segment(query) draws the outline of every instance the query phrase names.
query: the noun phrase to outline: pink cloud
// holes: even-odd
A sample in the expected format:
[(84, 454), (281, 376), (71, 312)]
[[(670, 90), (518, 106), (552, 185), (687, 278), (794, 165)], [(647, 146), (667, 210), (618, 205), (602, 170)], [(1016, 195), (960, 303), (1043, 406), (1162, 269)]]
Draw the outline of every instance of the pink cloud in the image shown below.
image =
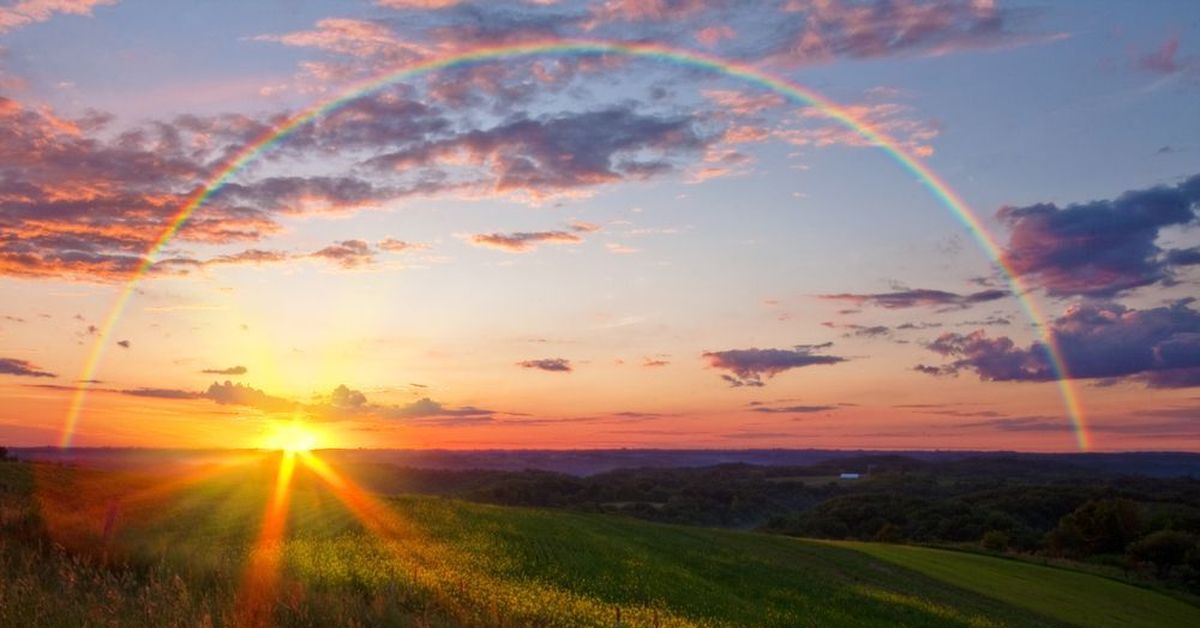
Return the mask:
[(0, 7), (0, 33), (6, 32), (32, 24), (47, 21), (57, 14), (79, 15), (83, 16), (90, 15), (95, 7), (116, 4), (117, 0), (20, 0), (16, 3), (6, 6)]

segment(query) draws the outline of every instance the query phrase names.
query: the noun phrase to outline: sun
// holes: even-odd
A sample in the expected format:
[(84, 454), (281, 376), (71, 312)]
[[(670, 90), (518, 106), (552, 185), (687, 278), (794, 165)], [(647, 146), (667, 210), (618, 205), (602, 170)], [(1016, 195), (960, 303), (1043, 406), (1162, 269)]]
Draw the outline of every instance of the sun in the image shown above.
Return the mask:
[(265, 448), (297, 453), (310, 451), (318, 445), (318, 438), (315, 432), (298, 422), (276, 424), (273, 431), (265, 440)]

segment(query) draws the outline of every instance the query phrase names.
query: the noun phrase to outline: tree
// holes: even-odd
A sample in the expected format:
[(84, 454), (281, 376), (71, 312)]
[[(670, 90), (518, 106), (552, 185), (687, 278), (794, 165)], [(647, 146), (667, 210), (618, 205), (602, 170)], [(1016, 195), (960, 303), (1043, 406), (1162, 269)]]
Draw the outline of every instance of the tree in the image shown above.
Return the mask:
[(1071, 513), (1061, 518), (1056, 528), (1049, 535), (1047, 541), (1051, 548), (1060, 553), (1080, 557), (1095, 554), (1110, 554), (1122, 552), (1130, 542), (1137, 538), (1142, 527), (1140, 510), (1135, 502), (1122, 498), (1089, 500)]
[(1130, 559), (1139, 563), (1147, 563), (1153, 565), (1159, 578), (1168, 578), (1173, 568), (1186, 563), (1193, 552), (1197, 551), (1197, 540), (1195, 536), (1174, 530), (1159, 530), (1131, 544), (1128, 549), (1127, 554)]

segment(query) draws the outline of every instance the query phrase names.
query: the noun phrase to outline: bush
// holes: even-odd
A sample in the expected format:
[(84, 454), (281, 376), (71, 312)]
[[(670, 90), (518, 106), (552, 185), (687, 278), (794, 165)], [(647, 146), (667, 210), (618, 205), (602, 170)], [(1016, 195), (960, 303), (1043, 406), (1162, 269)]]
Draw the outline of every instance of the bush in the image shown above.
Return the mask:
[(1161, 530), (1148, 535), (1130, 545), (1127, 552), (1128, 557), (1135, 562), (1152, 565), (1160, 578), (1167, 578), (1175, 567), (1185, 564), (1197, 550), (1197, 540), (1195, 536), (1174, 530)]
[(981, 546), (986, 549), (994, 551), (1004, 551), (1008, 549), (1010, 541), (1009, 535), (1005, 532), (997, 530), (990, 530), (984, 534), (980, 542)]

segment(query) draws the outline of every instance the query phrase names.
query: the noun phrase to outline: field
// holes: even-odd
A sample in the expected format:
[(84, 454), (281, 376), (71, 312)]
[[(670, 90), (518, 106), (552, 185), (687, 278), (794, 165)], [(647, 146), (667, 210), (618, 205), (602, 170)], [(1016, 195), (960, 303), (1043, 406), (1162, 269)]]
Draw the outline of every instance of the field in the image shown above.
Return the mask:
[(897, 546), (815, 542), (769, 535), (654, 524), (607, 516), (481, 505), (434, 497), (400, 496), (382, 498), (366, 493), (319, 460), (290, 464), (277, 454), (155, 475), (91, 471), (44, 465), (0, 464), (0, 625), (43, 626), (122, 625), (544, 625), (657, 626), (728, 625), (825, 626), (1099, 625), (1114, 605), (1129, 611), (1110, 615), (1122, 626), (1200, 626), (1200, 610), (1160, 594), (1090, 575), (995, 558)]

